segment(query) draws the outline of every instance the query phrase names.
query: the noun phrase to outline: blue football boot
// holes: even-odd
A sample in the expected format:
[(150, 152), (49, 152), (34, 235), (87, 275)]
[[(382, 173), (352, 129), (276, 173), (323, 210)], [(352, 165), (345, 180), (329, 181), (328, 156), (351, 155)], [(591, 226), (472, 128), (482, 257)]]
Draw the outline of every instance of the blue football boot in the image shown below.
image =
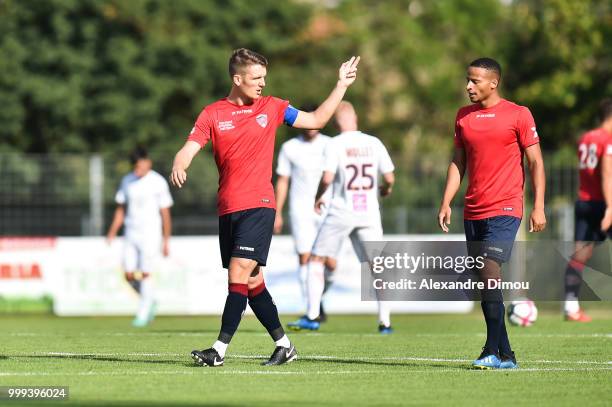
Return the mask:
[(484, 347), (481, 355), (477, 359), (473, 361), (472, 365), (474, 369), (484, 369), (482, 370), (491, 369), (495, 369), (499, 368), (501, 363), (500, 359), (496, 353), (489, 350)]
[(309, 330), (314, 331), (318, 330), (320, 326), (320, 322), (310, 319), (306, 316), (304, 316), (293, 322), (287, 324), (288, 328), (295, 331), (303, 330)]

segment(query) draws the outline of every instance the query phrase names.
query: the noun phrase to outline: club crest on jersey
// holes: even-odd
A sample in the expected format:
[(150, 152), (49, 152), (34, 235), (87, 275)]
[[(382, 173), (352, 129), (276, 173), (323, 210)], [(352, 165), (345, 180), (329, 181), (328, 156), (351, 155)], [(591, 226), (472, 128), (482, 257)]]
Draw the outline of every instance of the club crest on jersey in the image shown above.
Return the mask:
[(261, 114), (256, 116), (256, 122), (263, 128), (265, 128), (266, 127), (268, 122), (268, 118), (267, 114)]

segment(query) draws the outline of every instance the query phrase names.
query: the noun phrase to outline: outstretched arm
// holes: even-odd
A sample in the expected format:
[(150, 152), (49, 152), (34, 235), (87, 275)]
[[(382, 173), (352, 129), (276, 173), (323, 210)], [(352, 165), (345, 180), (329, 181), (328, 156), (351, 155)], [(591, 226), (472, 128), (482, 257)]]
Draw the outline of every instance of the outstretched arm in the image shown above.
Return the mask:
[(339, 70), (339, 78), (335, 87), (325, 101), (313, 112), (306, 112), (300, 111), (293, 125), (294, 128), (315, 129), (320, 129), (324, 127), (330, 119), (341, 102), (348, 87), (355, 81), (357, 72), (357, 66), (360, 60), (359, 56), (355, 57), (353, 56), (350, 60), (343, 63)]
[(448, 226), (451, 222), (451, 210), (450, 205), (459, 188), (465, 172), (466, 158), (465, 150), (463, 148), (455, 147), (454, 151), (454, 155), (452, 160), (448, 167), (446, 183), (438, 215), (438, 219), (439, 227), (445, 232), (449, 231)]
[(539, 144), (535, 144), (526, 148), (525, 152), (531, 177), (533, 191), (534, 193), (534, 204), (532, 212), (530, 216), (530, 232), (539, 232), (545, 229), (546, 223), (546, 219), (544, 209), (545, 185), (545, 172), (541, 150)]
[(189, 139), (182, 148), (177, 153), (174, 159), (172, 171), (170, 177), (169, 176), (172, 185), (181, 188), (186, 181), (187, 177), (186, 171), (194, 157), (199, 152), (201, 148), (200, 144)]

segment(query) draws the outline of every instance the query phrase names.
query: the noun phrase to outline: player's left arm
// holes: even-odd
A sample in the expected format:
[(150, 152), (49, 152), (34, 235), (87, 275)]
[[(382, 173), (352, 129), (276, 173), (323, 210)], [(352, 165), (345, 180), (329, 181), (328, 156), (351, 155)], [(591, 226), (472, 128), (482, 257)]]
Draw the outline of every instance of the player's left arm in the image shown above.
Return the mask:
[(546, 225), (546, 220), (544, 208), (545, 188), (545, 173), (543, 159), (539, 143), (536, 143), (527, 147), (525, 150), (528, 166), (530, 172), (534, 197), (534, 206), (529, 220), (530, 232), (539, 232), (545, 229)]
[(382, 177), (383, 179), (383, 184), (379, 187), (381, 197), (386, 197), (390, 195), (392, 191), (393, 186), (395, 182), (395, 179), (394, 172), (387, 172), (389, 173), (384, 173)]
[(318, 108), (312, 112), (299, 111), (295, 120), (291, 127), (307, 129), (320, 129), (324, 127), (333, 115), (339, 104), (342, 100), (346, 91), (351, 84), (355, 81), (357, 72), (357, 66), (360, 60), (360, 56), (354, 57), (343, 63), (340, 68), (338, 81), (335, 87), (324, 102), (320, 104)]
[(162, 253), (165, 258), (169, 255), (169, 240), (170, 240), (172, 224), (171, 220), (170, 207), (160, 208), (160, 212), (162, 220), (162, 232), (163, 234)]
[(318, 214), (322, 214), (322, 207), (324, 203), (322, 198), (329, 186), (334, 181), (335, 173), (328, 171), (324, 171), (320, 180), (317, 192), (315, 198), (315, 210)]
[[(600, 227), (602, 231), (607, 232), (612, 225), (612, 144), (609, 144), (606, 148), (602, 157), (601, 164), (602, 190), (605, 202), (606, 202), (606, 210), (601, 222)], [(609, 149), (611, 153), (607, 153)]]

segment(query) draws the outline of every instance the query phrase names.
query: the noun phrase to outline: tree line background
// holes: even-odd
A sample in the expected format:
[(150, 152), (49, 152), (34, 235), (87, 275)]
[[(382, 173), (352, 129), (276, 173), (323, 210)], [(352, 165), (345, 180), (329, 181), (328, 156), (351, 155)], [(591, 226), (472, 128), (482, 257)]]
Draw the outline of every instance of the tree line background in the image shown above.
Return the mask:
[[(270, 62), (265, 93), (289, 99), (295, 107), (323, 101), (336, 81), (338, 65), (352, 55), (362, 55), (358, 80), (346, 95), (359, 111), (361, 129), (382, 139), (400, 165), (399, 186), (405, 189), (390, 200), (391, 204), (420, 205), (439, 200), (439, 191), (410, 188), (426, 179), (432, 168), (444, 168), (451, 152), (455, 110), (468, 103), (465, 93), (465, 67), (476, 57), (491, 56), (503, 65), (502, 95), (531, 109), (536, 120), (542, 145), (552, 162), (567, 163), (575, 159), (574, 142), (581, 132), (596, 125), (597, 104), (604, 96), (612, 96), (612, 6), (608, 0), (384, 0), (323, 1), (169, 0), (0, 0), (0, 153), (101, 153), (110, 160), (111, 169), (118, 174), (129, 169), (124, 157), (137, 144), (146, 145), (159, 160), (158, 168), (168, 172), (172, 154), (180, 148), (203, 106), (227, 95), (230, 85), (226, 62), (233, 48), (246, 47), (264, 54)], [(185, 191), (183, 195), (214, 200), (216, 175), (208, 153), (194, 172), (208, 186)], [(281, 128), (277, 144), (298, 133), (293, 129)], [(330, 125), (323, 132), (336, 134)]]

